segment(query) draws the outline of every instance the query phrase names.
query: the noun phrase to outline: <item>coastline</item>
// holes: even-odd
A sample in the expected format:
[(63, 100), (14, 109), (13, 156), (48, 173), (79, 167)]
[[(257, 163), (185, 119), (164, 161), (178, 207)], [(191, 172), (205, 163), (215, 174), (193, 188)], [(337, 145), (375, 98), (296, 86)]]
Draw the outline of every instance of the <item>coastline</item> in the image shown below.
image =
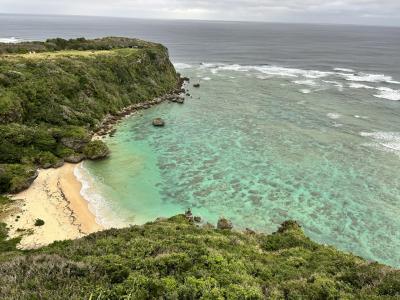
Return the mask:
[[(28, 249), (37, 248), (51, 243), (58, 240), (75, 239), (100, 230), (105, 229), (96, 222), (95, 215), (89, 210), (89, 204), (80, 194), (82, 186), (81, 182), (74, 175), (75, 164), (65, 163), (62, 167), (55, 169), (43, 169), (38, 171), (39, 175), (29, 188), (17, 194), (10, 196), (14, 201), (7, 210), (7, 214), (3, 219), (9, 229), (9, 238), (22, 237), (18, 247), (22, 249)], [(40, 219), (44, 221), (44, 225), (40, 226), (35, 226), (35, 220)]]
[[(21, 249), (33, 249), (48, 245), (55, 241), (75, 239), (107, 228), (96, 220), (96, 215), (89, 209), (90, 203), (81, 193), (82, 189), (82, 183), (74, 171), (78, 164), (65, 162), (60, 168), (38, 169), (38, 176), (28, 188), (16, 194), (9, 195), (13, 202), (0, 217), (1, 221), (7, 224), (9, 238), (21, 237), (20, 242), (17, 247)], [(162, 102), (167, 101), (183, 104), (186, 91), (185, 84), (190, 78), (179, 76), (177, 87), (172, 91), (156, 98), (127, 106), (115, 114), (105, 116), (100, 124), (92, 133), (92, 140), (99, 140), (108, 135), (112, 136), (115, 131), (115, 127), (120, 120), (133, 114), (138, 111), (147, 109)], [(40, 226), (35, 226), (35, 221), (39, 219), (45, 222)]]
[(139, 111), (148, 109), (153, 106), (161, 103), (167, 101), (182, 104), (184, 103), (185, 96), (186, 92), (187, 94), (186, 85), (191, 80), (187, 77), (182, 77), (179, 75), (177, 86), (174, 90), (163, 95), (150, 100), (144, 101), (138, 103), (132, 104), (123, 108), (118, 112), (114, 114), (109, 114), (104, 117), (101, 122), (93, 132), (92, 140), (98, 140), (107, 135), (112, 136), (115, 132), (115, 127), (118, 122), (124, 118), (128, 117), (135, 113)]

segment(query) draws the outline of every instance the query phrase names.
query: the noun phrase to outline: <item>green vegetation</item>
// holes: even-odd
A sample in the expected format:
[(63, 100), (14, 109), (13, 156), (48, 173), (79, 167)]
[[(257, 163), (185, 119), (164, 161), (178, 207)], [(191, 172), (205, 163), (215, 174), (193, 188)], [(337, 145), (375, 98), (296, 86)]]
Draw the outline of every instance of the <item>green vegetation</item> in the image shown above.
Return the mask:
[(296, 222), (285, 222), (275, 234), (267, 235), (250, 232), (246, 233), (197, 226), (182, 214), (169, 219), (118, 230), (113, 229), (93, 234), (79, 240), (59, 242), (35, 251), (26, 251), (23, 256), (15, 253), (0, 263), (0, 298), (5, 299), (208, 299), (393, 299), (400, 297), (400, 272), (376, 263), (369, 263), (358, 257), (338, 251), (331, 247), (317, 244), (308, 239)]
[(37, 226), (42, 226), (46, 223), (41, 219), (36, 219), (34, 225)]
[(49, 39), (45, 42), (25, 42), (14, 44), (0, 43), (0, 54), (6, 54), (17, 53), (22, 54), (32, 52), (52, 52), (66, 50), (76, 50), (80, 51), (95, 50), (108, 50), (126, 48), (135, 48), (137, 49), (150, 48), (155, 46), (155, 44), (137, 39), (118, 37), (107, 37), (105, 38), (89, 40), (81, 38), (66, 40), (61, 38)]
[(121, 38), (107, 38), (91, 40), (81, 38), (71, 40), (53, 39), (42, 42), (29, 42), (17, 44), (0, 44), (0, 193), (17, 192), (29, 186), (33, 179), (36, 167), (47, 168), (60, 166), (65, 162), (78, 162), (85, 158), (98, 159), (107, 156), (109, 152), (105, 144), (99, 141), (90, 142), (92, 130), (96, 129), (107, 114), (115, 114), (126, 106), (162, 95), (175, 89), (178, 81), (177, 75), (168, 57), (168, 50), (161, 45), (135, 39)]
[(87, 144), (83, 150), (83, 153), (87, 158), (95, 160), (106, 156), (108, 155), (109, 151), (105, 144), (98, 140), (94, 141), (92, 141)]
[[(7, 227), (0, 223), (0, 299), (315, 299), (400, 299), (400, 271), (341, 252), (331, 247), (317, 244), (306, 237), (298, 224), (293, 221), (286, 222), (272, 235), (259, 234), (249, 230), (244, 233), (233, 231), (229, 220), (221, 219), (216, 230), (209, 224), (200, 226), (192, 220), (201, 220), (187, 214), (124, 229), (113, 229), (93, 234), (78, 240), (58, 242), (40, 249), (20, 251), (16, 247), (20, 239), (7, 239)], [(47, 168), (59, 166), (65, 162), (76, 162), (86, 158), (97, 159), (108, 155), (108, 148), (100, 141), (91, 141), (91, 132), (97, 127), (104, 116), (116, 113), (125, 106), (155, 97), (175, 89), (177, 82), (177, 75), (168, 58), (167, 51), (163, 46), (133, 39), (119, 38), (105, 38), (96, 40), (75, 39), (71, 40), (55, 39), (44, 42), (33, 42), (10, 45), (0, 43), (0, 194), (19, 191), (28, 187), (37, 175), (37, 167)], [(12, 200), (0, 195), (0, 206), (7, 206)], [(45, 222), (38, 218), (34, 224), (41, 227)]]

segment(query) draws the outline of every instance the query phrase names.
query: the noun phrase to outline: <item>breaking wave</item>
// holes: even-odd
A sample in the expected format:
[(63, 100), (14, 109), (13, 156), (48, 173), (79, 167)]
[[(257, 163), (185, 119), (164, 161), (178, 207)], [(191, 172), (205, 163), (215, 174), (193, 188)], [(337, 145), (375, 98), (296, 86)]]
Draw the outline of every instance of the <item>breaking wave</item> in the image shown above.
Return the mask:
[(6, 38), (0, 38), (0, 43), (18, 43), (23, 42), (23, 40), (15, 37), (8, 37)]
[[(355, 89), (365, 89), (378, 91), (370, 95), (377, 98), (395, 101), (400, 101), (400, 90), (395, 89), (385, 86), (378, 86), (378, 84), (393, 85), (400, 84), (400, 81), (395, 80), (392, 76), (387, 75), (362, 72), (357, 72), (353, 69), (341, 67), (335, 68), (331, 71), (310, 70), (270, 65), (246, 65), (218, 63), (207, 63), (203, 62), (195, 68), (202, 72), (210, 72), (214, 75), (221, 72), (242, 72), (249, 76), (253, 75), (256, 79), (264, 80), (275, 77), (286, 78), (296, 85), (304, 85), (313, 87), (334, 88), (341, 92), (346, 88)], [(176, 69), (182, 69), (196, 67), (185, 63), (174, 63)], [(299, 91), (305, 94), (311, 92), (309, 89), (302, 89)], [(203, 79), (208, 81), (208, 77), (203, 73)]]

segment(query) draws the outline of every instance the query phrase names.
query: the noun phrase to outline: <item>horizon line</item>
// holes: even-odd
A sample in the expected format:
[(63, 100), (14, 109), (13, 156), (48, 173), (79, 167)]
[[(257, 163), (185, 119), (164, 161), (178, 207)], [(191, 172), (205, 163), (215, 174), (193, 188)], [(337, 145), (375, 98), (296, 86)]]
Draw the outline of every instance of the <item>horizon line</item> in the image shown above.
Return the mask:
[(367, 27), (373, 27), (396, 28), (400, 28), (400, 25), (388, 25), (374, 24), (352, 23), (337, 23), (305, 22), (292, 22), (284, 21), (286, 22), (272, 21), (263, 21), (241, 20), (234, 20), (212, 19), (197, 19), (175, 18), (158, 18), (136, 17), (118, 16), (96, 15), (65, 14), (47, 14), (25, 13), (5, 12), (7, 13), (0, 12), (0, 16), (5, 15), (25, 16), (48, 17), (78, 17), (101, 18), (107, 18), (135, 20), (174, 21), (199, 22), (208, 22), (231, 23), (250, 23), (273, 24), (298, 25), (332, 26), (344, 26)]

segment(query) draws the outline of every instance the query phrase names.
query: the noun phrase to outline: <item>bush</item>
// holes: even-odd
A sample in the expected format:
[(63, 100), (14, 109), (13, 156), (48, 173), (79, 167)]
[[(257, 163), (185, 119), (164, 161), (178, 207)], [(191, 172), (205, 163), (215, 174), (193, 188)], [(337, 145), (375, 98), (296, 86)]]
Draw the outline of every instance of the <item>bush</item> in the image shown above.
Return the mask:
[[(35, 299), (39, 298), (64, 299), (255, 299), (375, 299), (382, 297), (397, 297), (400, 291), (399, 280), (400, 276), (399, 272), (378, 264), (369, 264), (359, 258), (315, 243), (310, 251), (309, 242), (299, 226), (281, 226), (286, 229), (273, 234), (275, 240), (286, 240), (287, 234), (296, 232), (297, 247), (288, 248), (287, 243), (276, 244), (273, 251), (263, 250), (265, 241), (269, 236), (257, 233), (250, 235), (237, 232), (200, 228), (191, 222), (182, 214), (169, 219), (164, 219), (141, 226), (98, 232), (78, 240), (58, 242), (38, 250), (28, 251), (22, 256), (0, 260), (0, 299)], [(349, 272), (357, 272), (357, 277), (348, 276)], [(369, 278), (363, 284), (357, 278)]]
[(37, 226), (42, 226), (46, 223), (41, 219), (36, 219), (34, 225)]
[(109, 150), (106, 144), (103, 142), (99, 140), (95, 140), (88, 143), (83, 150), (83, 154), (88, 158), (94, 160), (104, 158), (108, 156), (109, 154)]
[(0, 193), (5, 193), (7, 192), (16, 193), (25, 189), (30, 186), (30, 185), (34, 180), (37, 176), (37, 172), (35, 168), (31, 166), (27, 165), (17, 164), (0, 164)]
[[(90, 299), (273, 299), (379, 299), (383, 297), (397, 297), (400, 291), (399, 280), (400, 276), (399, 272), (378, 264), (369, 264), (359, 258), (315, 243), (310, 251), (308, 238), (302, 235), (300, 226), (282, 226), (287, 229), (273, 233), (274, 239), (286, 238), (288, 233), (297, 232), (297, 246), (289, 249), (285, 242), (280, 249), (277, 243), (273, 251), (263, 250), (263, 246), (268, 236), (256, 233), (252, 235), (237, 232), (200, 228), (191, 222), (182, 214), (169, 219), (164, 219), (141, 226), (98, 232), (78, 240), (57, 242), (41, 249), (26, 252), (22, 255), (0, 260), (0, 299)], [(371, 271), (375, 279), (366, 281), (362, 286), (359, 281), (342, 275), (350, 272), (357, 272), (357, 278), (368, 278)]]

